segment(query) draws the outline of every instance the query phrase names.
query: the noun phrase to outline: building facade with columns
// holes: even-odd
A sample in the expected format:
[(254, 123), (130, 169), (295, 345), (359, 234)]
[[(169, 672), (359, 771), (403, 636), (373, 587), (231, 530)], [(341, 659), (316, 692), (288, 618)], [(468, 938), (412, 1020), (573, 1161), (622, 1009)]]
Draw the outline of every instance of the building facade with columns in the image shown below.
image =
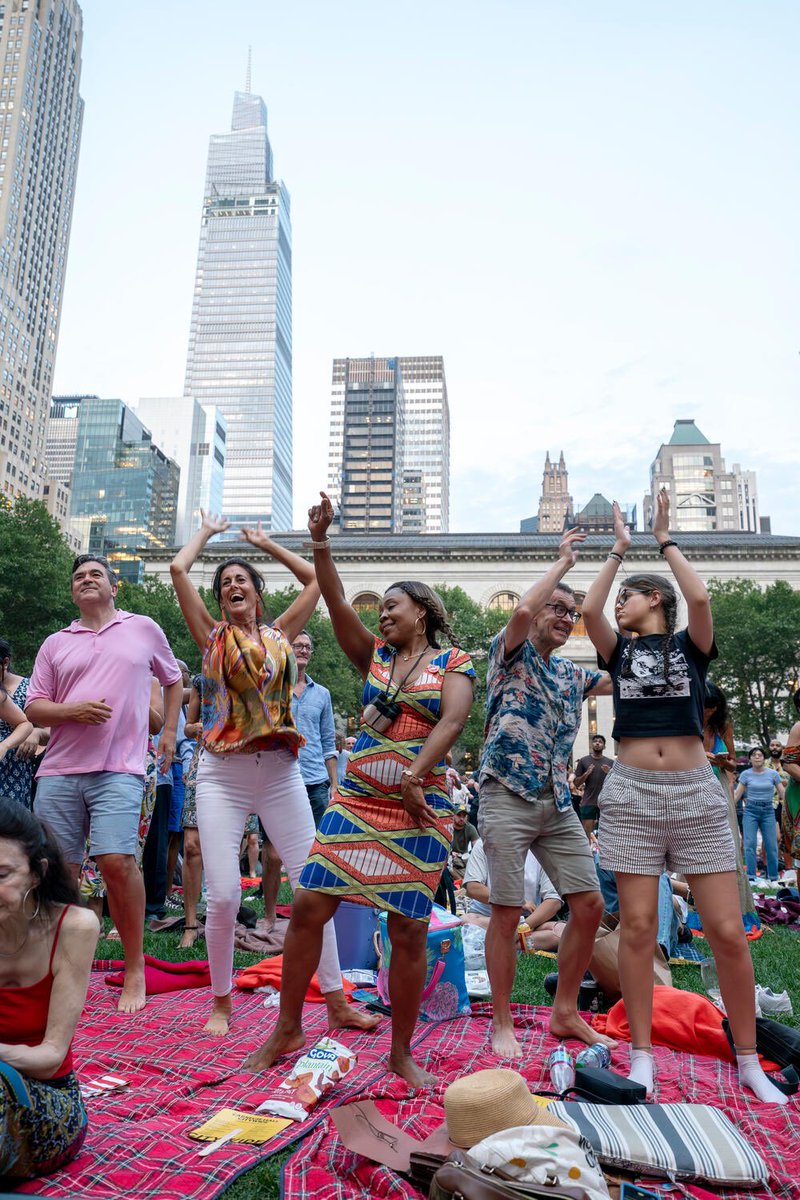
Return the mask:
[[(396, 581), (414, 578), (433, 586), (459, 587), (479, 605), (510, 612), (521, 596), (557, 556), (561, 534), (505, 533), (420, 535), (333, 535), (333, 552), (347, 599), (357, 607), (377, 605), (385, 590)], [(781, 578), (800, 591), (800, 536), (686, 532), (679, 535), (681, 547), (704, 581), (747, 577), (763, 588)], [(191, 572), (194, 584), (210, 588), (217, 565), (232, 554), (241, 553), (263, 573), (268, 591), (286, 587), (290, 580), (286, 570), (245, 543), (211, 542)], [(609, 535), (589, 535), (567, 580), (578, 594), (586, 591), (606, 558), (612, 541)], [(588, 752), (590, 735), (600, 731), (610, 742), (613, 717), (611, 697), (600, 697), (586, 704), (576, 746), (576, 755)], [(633, 533), (631, 549), (618, 579), (635, 572), (668, 573), (651, 534)], [(596, 666), (596, 654), (580, 622), (562, 653), (581, 665)], [(153, 551), (142, 551), (146, 572), (169, 582), (169, 557)], [(292, 532), (280, 537), (281, 545), (309, 557), (306, 532)], [(606, 609), (613, 622), (613, 595)], [(468, 647), (470, 654), (485, 651), (486, 647)], [(686, 620), (684, 609), (679, 625)]]

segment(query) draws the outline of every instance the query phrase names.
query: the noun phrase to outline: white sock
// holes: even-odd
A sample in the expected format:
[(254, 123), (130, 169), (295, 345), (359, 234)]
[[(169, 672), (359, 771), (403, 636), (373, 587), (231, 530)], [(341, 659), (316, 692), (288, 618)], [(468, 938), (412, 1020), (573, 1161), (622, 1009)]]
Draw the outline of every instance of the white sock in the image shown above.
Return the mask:
[(736, 1057), (739, 1076), (741, 1084), (752, 1091), (759, 1100), (768, 1103), (784, 1105), (788, 1103), (788, 1096), (779, 1090), (768, 1078), (761, 1067), (757, 1053), (737, 1053)]
[(654, 1083), (654, 1063), (652, 1051), (648, 1049), (642, 1049), (632, 1048), (629, 1073), (627, 1078), (645, 1087), (648, 1097), (652, 1094)]

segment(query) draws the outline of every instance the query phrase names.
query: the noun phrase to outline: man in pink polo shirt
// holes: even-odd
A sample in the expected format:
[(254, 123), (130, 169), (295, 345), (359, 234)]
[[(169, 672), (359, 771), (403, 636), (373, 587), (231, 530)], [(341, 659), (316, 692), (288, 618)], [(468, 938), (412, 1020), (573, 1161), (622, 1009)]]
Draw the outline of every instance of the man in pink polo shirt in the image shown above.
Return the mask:
[(121, 937), (125, 959), (125, 982), (117, 1008), (130, 1014), (145, 1007), (143, 936), (145, 898), (143, 882), (135, 858), (143, 790), (151, 677), (155, 676), (164, 688), (165, 722), (160, 741), (163, 772), (169, 769), (174, 751), (183, 687), (181, 673), (161, 628), (149, 618), (115, 609), (118, 580), (105, 557), (81, 554), (73, 564), (72, 595), (81, 617), (45, 640), (36, 658), (25, 706), (31, 721), (51, 729), (51, 736), (37, 776), (36, 815), (51, 826), (77, 879), (87, 836), (106, 886), (110, 911)]

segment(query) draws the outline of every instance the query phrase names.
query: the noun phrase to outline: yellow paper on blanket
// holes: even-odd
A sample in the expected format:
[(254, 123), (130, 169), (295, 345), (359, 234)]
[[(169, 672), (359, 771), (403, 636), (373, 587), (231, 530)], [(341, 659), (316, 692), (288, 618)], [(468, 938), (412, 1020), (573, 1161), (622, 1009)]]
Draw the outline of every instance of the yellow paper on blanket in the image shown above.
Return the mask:
[(292, 1120), (269, 1117), (228, 1108), (223, 1108), (200, 1126), (190, 1131), (188, 1135), (194, 1139), (212, 1142), (235, 1129), (240, 1131), (230, 1140), (237, 1143), (263, 1144), (287, 1127), (293, 1124)]

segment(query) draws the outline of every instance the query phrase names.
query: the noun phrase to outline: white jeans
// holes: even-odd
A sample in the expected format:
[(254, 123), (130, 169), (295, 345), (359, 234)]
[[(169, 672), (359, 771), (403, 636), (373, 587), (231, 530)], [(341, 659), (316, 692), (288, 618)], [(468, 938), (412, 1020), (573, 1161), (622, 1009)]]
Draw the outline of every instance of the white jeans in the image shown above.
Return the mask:
[[(206, 938), (213, 995), (226, 996), (232, 988), (234, 926), (241, 899), (239, 852), (245, 822), (250, 813), (257, 814), (286, 869), (291, 885), (295, 888), (316, 833), (308, 797), (296, 759), (287, 748), (251, 754), (213, 754), (203, 750), (198, 763), (196, 791), (197, 820), (208, 892)], [(333, 922), (325, 924), (318, 976), (322, 993), (341, 989), (342, 981)]]

